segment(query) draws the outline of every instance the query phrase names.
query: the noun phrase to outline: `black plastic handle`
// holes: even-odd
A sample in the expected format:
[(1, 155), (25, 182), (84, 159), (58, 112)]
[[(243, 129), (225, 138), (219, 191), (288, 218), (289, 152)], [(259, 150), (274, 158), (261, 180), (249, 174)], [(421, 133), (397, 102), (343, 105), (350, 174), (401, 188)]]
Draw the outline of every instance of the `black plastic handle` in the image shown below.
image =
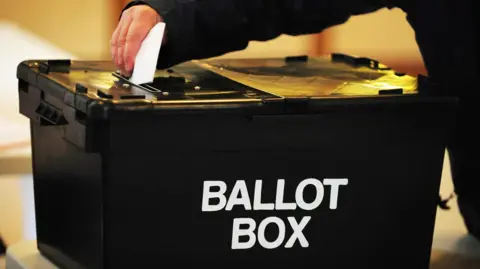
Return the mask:
[(36, 109), (35, 111), (37, 115), (41, 118), (41, 124), (44, 125), (63, 125), (67, 124), (67, 122), (61, 110), (43, 101), (41, 101), (39, 105)]

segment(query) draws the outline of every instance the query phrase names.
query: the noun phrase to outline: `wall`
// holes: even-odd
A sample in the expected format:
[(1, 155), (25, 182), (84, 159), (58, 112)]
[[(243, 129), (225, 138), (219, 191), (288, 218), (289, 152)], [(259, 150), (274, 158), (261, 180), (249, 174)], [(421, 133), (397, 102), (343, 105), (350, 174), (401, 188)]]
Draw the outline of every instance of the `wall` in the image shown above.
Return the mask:
[(0, 20), (7, 20), (16, 23), (27, 30), (54, 44), (60, 48), (85, 59), (92, 59), (109, 58), (109, 47), (110, 33), (112, 32), (113, 12), (111, 12), (111, 0), (6, 0), (0, 0)]
[(364, 15), (354, 16), (343, 25), (335, 26), (328, 30), (330, 38), (329, 43), (329, 51), (340, 52), (377, 59), (392, 67), (413, 73), (425, 73), (423, 65), (423, 60), (416, 42), (414, 31), (406, 20), (406, 15), (401, 9), (383, 9), (376, 12)]
[(22, 225), (23, 221), (22, 214), (21, 190), (21, 185), (18, 177), (14, 176), (0, 176), (0, 235), (7, 245), (17, 243), (23, 239), (23, 229)]
[(250, 58), (273, 57), (283, 57), (293, 55), (300, 55), (309, 54), (311, 48), (312, 36), (308, 35), (295, 37), (284, 35), (280, 36), (267, 42), (250, 42), (248, 47), (242, 51), (238, 51), (226, 54), (219, 58)]
[[(76, 59), (75, 55), (70, 54), (36, 35), (17, 26), (10, 21), (0, 19), (0, 79), (1, 83), (0, 92), (0, 235), (9, 245), (25, 239), (31, 239), (35, 237), (35, 224), (33, 220), (32, 181), (30, 177), (19, 175), (9, 175), (13, 173), (28, 174), (31, 167), (29, 158), (30, 154), (29, 145), (30, 136), (28, 119), (18, 113), (18, 82), (16, 76), (17, 64), (26, 59), (48, 59), (65, 58)], [(0, 10), (4, 11), (2, 5)]]

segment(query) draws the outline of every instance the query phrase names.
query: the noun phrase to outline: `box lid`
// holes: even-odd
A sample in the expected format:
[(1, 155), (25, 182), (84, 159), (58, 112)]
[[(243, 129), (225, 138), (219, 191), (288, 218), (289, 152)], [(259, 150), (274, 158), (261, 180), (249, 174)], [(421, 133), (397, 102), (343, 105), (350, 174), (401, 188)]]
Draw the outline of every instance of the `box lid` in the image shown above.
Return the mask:
[(358, 58), (341, 54), (334, 54), (327, 57), (310, 58), (305, 56), (267, 59), (214, 59), (187, 62), (165, 70), (158, 70), (152, 83), (135, 85), (115, 72), (115, 67), (112, 62), (57, 60), (32, 60), (23, 62), (18, 66), (17, 77), (47, 94), (59, 98), (67, 105), (92, 117), (108, 117), (110, 111), (153, 111), (163, 113), (189, 111), (248, 111), (261, 114), (278, 113), (299, 113), (313, 111), (321, 107), (342, 104), (381, 102), (419, 101), (419, 86), (418, 79), (404, 74), (400, 74), (376, 61), (365, 58)]

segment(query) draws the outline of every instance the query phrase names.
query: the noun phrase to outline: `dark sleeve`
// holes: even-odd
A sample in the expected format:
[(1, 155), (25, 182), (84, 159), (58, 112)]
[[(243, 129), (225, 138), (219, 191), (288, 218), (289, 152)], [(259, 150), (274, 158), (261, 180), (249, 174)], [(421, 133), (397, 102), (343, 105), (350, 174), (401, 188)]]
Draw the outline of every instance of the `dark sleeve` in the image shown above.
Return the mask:
[(277, 37), (282, 34), (297, 35), (317, 33), (331, 26), (344, 23), (353, 15), (368, 13), (386, 7), (393, 7), (383, 0), (247, 0), (146, 0), (131, 2), (127, 7), (138, 4), (147, 4), (154, 8), (165, 20), (168, 34), (168, 44), (161, 49), (158, 68), (165, 68), (189, 60), (215, 57), (230, 52), (245, 49), (250, 41), (266, 41)]
[(480, 31), (478, 27), (477, 16), (479, 9), (479, 0), (416, 0), (402, 5), (401, 7), (407, 14), (407, 19), (415, 32), (416, 40), (423, 58), (430, 79), (438, 84), (449, 88), (456, 93), (467, 90), (468, 94), (479, 91), (471, 91), (472, 85), (477, 85), (478, 69), (478, 42), (476, 37)]
[(3, 241), (0, 235), (0, 255), (2, 255), (6, 253), (6, 246)]

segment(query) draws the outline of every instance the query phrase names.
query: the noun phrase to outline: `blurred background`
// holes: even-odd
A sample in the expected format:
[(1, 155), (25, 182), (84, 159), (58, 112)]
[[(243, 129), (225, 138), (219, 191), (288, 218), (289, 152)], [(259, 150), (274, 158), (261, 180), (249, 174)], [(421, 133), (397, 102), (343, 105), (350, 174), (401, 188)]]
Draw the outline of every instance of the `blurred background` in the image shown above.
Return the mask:
[[(22, 60), (40, 58), (63, 58), (93, 60), (110, 60), (109, 41), (118, 20), (120, 12), (128, 1), (120, 0), (42, 0), (0, 0), (0, 204), (0, 235), (8, 246), (22, 241), (35, 239), (34, 210), (29, 146), (30, 140), (28, 121), (18, 113), (16, 66)], [(345, 24), (333, 27), (319, 34), (295, 37), (283, 36), (268, 42), (252, 42), (246, 50), (228, 54), (221, 57), (268, 57), (307, 54), (312, 55), (323, 55), (333, 52), (338, 52), (374, 58), (400, 71), (414, 75), (425, 72), (422, 59), (415, 41), (414, 33), (405, 19), (405, 13), (398, 9), (390, 10), (384, 9), (374, 13), (353, 17)], [(469, 257), (474, 253), (480, 253), (480, 248), (468, 238), (453, 200), (453, 210), (445, 212), (439, 212), (435, 236), (435, 249), (440, 251), (431, 258), (440, 261), (452, 253), (465, 255)], [(452, 190), (447, 158), (443, 178), (442, 192), (447, 196)], [(436, 266), (441, 266), (446, 263), (438, 262)]]

